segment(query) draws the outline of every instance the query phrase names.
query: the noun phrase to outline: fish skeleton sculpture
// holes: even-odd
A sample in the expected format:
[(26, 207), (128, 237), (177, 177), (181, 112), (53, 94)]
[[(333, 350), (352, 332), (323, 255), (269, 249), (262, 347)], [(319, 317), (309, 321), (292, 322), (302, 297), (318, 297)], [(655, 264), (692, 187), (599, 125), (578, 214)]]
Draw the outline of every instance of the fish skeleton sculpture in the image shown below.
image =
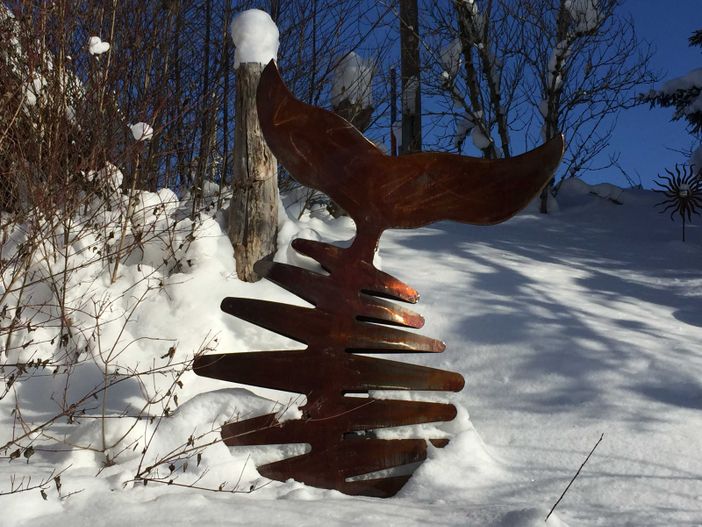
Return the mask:
[[(417, 228), (442, 219), (487, 226), (507, 220), (530, 202), (544, 187), (561, 161), (564, 145), (561, 135), (530, 152), (508, 159), (490, 160), (433, 152), (388, 157), (345, 120), (331, 112), (301, 102), (292, 95), (283, 82), (273, 60), (263, 70), (257, 92), (257, 109), (263, 135), (274, 155), (298, 182), (323, 192), (345, 209), (356, 223), (357, 233), (349, 248), (298, 238), (291, 244), (296, 251), (318, 262), (324, 272), (316, 272), (283, 263), (259, 261), (254, 271), (314, 305), (314, 309), (255, 299), (225, 298), (220, 306), (225, 312), (306, 345), (305, 349), (205, 355), (196, 359), (195, 370), (198, 375), (306, 395), (299, 419), (278, 422), (275, 413), (226, 424), (222, 429), (223, 440), (228, 446), (303, 443), (311, 446), (307, 453), (257, 467), (262, 476), (282, 481), (292, 478), (313, 486), (334, 489), (347, 494), (388, 497), (397, 493), (427, 455), (428, 442), (423, 438), (381, 439), (374, 433), (378, 429), (453, 420), (457, 410), (452, 404), (374, 398), (368, 393), (373, 390), (404, 390), (461, 391), (465, 382), (460, 374), (376, 357), (372, 354), (413, 353), (441, 353), (445, 343), (407, 330), (422, 328), (425, 319), (396, 302), (416, 303), (420, 295), (408, 285), (373, 267), (373, 258), (381, 233), (388, 228)], [(445, 446), (447, 438), (429, 439), (436, 447)]]

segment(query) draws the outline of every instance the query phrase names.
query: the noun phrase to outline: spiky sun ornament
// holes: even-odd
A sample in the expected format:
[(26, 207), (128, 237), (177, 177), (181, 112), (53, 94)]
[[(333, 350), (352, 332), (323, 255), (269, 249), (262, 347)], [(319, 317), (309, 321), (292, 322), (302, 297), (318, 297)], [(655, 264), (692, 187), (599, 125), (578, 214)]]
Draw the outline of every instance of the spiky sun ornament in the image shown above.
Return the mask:
[(675, 174), (666, 168), (665, 170), (668, 175), (659, 175), (655, 183), (660, 189), (654, 189), (665, 196), (664, 200), (656, 204), (657, 207), (662, 207), (661, 214), (670, 211), (672, 221), (677, 213), (682, 218), (682, 240), (685, 241), (685, 227), (687, 222), (691, 222), (692, 214), (700, 214), (699, 210), (702, 206), (702, 172), (697, 171), (691, 166), (675, 164)]

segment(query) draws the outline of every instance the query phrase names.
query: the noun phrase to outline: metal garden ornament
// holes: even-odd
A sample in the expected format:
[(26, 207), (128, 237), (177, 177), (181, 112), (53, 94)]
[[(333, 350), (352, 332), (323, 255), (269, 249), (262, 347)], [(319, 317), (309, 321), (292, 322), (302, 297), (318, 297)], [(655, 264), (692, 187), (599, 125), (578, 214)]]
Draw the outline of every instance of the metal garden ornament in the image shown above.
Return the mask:
[(669, 212), (672, 221), (677, 213), (682, 219), (682, 241), (685, 242), (685, 233), (686, 223), (691, 222), (693, 213), (699, 215), (699, 210), (702, 206), (702, 180), (700, 171), (695, 171), (693, 166), (681, 165), (675, 165), (675, 174), (666, 168), (665, 170), (668, 175), (659, 175), (655, 184), (661, 189), (656, 191), (661, 193), (665, 196), (664, 200), (655, 205), (662, 208), (661, 213)]
[[(561, 135), (528, 153), (510, 159), (488, 160), (443, 153), (419, 153), (396, 157), (387, 156), (344, 119), (328, 111), (302, 103), (289, 92), (272, 60), (262, 73), (257, 93), (257, 110), (264, 137), (275, 156), (297, 181), (324, 193), (346, 210), (358, 228), (352, 244), (346, 248), (311, 240), (295, 239), (292, 248), (319, 263), (318, 272), (271, 261), (258, 261), (254, 271), (314, 305), (314, 309), (248, 298), (224, 298), (221, 307), (225, 312), (285, 336), (305, 346), (298, 350), (245, 352), (203, 356), (196, 361), (195, 370), (199, 375), (306, 395), (299, 419), (278, 422), (275, 413), (229, 423), (222, 428), (222, 438), (228, 446), (302, 443), (310, 445), (310, 452), (257, 467), (262, 476), (282, 481), (292, 478), (309, 485), (338, 490), (346, 494), (386, 497), (396, 494), (427, 455), (428, 443), (424, 438), (382, 439), (375, 434), (378, 429), (453, 420), (457, 410), (452, 404), (374, 398), (372, 390), (402, 390), (461, 391), (465, 382), (460, 374), (373, 356), (377, 354), (412, 353), (442, 353), (445, 343), (415, 332), (425, 324), (422, 316), (399, 303), (414, 304), (420, 299), (417, 290), (374, 267), (373, 259), (382, 231), (392, 228), (417, 228), (443, 219), (485, 226), (509, 219), (541, 192), (559, 164), (564, 146)], [(429, 439), (436, 448), (447, 445), (447, 438)]]

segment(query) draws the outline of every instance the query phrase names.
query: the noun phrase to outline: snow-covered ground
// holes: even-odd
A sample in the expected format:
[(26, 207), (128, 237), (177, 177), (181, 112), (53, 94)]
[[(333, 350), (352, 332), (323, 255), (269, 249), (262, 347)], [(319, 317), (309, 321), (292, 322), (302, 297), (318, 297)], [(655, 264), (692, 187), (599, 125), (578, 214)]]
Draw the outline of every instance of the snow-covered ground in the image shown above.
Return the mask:
[[(478, 227), (443, 222), (418, 230), (386, 232), (380, 242), (379, 266), (421, 291), (418, 309), (428, 321), (421, 333), (445, 340), (448, 349), (440, 355), (406, 357), (411, 361), (462, 373), (467, 387), (451, 399), (459, 408), (459, 418), (443, 428), (454, 436), (447, 448), (434, 450), (397, 497), (390, 499), (354, 498), (292, 482), (267, 482), (256, 473), (254, 463), (287, 455), (285, 448), (228, 448), (217, 442), (216, 427), (233, 418), (254, 416), (277, 408), (290, 415), (296, 413), (296, 396), (261, 391), (197, 377), (190, 371), (128, 377), (126, 371), (143, 371), (188, 360), (203, 345), (219, 352), (276, 349), (293, 343), (219, 312), (219, 300), (228, 295), (301, 302), (270, 283), (244, 284), (236, 279), (231, 248), (216, 218), (205, 218), (189, 248), (183, 271), (169, 274), (157, 265), (163, 247), (154, 242), (122, 267), (114, 285), (98, 259), (75, 276), (75, 304), (86, 307), (85, 297), (112, 299), (102, 319), (107, 325), (97, 337), (86, 336), (86, 352), (70, 375), (35, 374), (15, 383), (0, 403), (0, 445), (21, 434), (15, 404), (21, 409), (24, 424), (35, 426), (56, 415), (63, 399), (69, 402), (108, 382), (122, 381), (83, 404), (87, 415), (77, 414), (69, 425), (65, 416), (19, 443), (34, 448), (33, 456), (0, 460), (0, 493), (10, 490), (11, 481), (35, 484), (60, 469), (60, 493), (54, 480), (41, 489), (0, 496), (0, 526), (242, 525), (437, 525), (514, 527), (543, 525), (546, 515), (603, 432), (605, 437), (550, 519), (548, 525), (660, 526), (702, 525), (702, 229), (689, 225), (686, 244), (680, 243), (680, 227), (652, 207), (660, 198), (651, 191), (625, 190), (614, 201), (591, 193), (587, 186), (573, 182), (565, 185), (559, 197), (560, 211), (546, 217), (528, 211), (497, 227)], [(351, 220), (313, 213), (294, 221), (296, 210), (281, 218), (279, 261), (302, 262), (288, 247), (292, 236), (345, 241), (354, 236)], [(7, 363), (60, 357), (60, 343), (46, 340), (7, 352)], [(173, 459), (147, 473), (168, 483), (129, 483), (141, 469), (164, 459)], [(167, 390), (174, 392), (141, 411), (155, 420), (137, 418), (148, 398)], [(238, 488), (236, 494), (180, 487), (189, 484), (216, 489), (225, 481), (224, 490)], [(175, 246), (187, 236), (176, 233)], [(142, 203), (156, 200), (145, 192)], [(15, 445), (0, 455), (11, 456)]]

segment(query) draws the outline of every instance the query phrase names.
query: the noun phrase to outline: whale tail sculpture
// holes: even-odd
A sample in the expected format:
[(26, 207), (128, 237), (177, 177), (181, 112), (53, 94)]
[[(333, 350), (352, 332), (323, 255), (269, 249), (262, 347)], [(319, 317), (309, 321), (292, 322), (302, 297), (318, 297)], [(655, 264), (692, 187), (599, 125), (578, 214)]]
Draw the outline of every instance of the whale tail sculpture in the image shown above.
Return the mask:
[[(233, 382), (306, 394), (301, 418), (278, 423), (274, 413), (224, 425), (222, 440), (229, 446), (298, 443), (310, 445), (308, 453), (257, 467), (262, 476), (283, 481), (291, 478), (318, 487), (335, 489), (347, 494), (386, 497), (396, 494), (428, 452), (426, 439), (379, 439), (373, 431), (384, 428), (453, 420), (457, 410), (451, 404), (370, 398), (370, 390), (406, 390), (461, 391), (465, 382), (460, 374), (374, 357), (374, 354), (411, 353), (441, 353), (445, 343), (407, 330), (422, 328), (425, 319), (396, 302), (416, 303), (420, 297), (412, 287), (373, 267), (373, 255), (383, 230), (390, 228), (415, 228), (443, 219), (482, 225), (498, 223), (514, 215), (542, 190), (556, 169), (564, 150), (561, 136), (524, 155), (504, 160), (487, 160), (440, 153), (422, 153), (389, 158), (346, 121), (330, 112), (300, 102), (287, 90), (272, 60), (264, 70), (257, 91), (257, 107), (263, 135), (276, 157), (298, 181), (327, 194), (355, 220), (358, 234), (348, 249), (310, 240), (294, 239), (294, 250), (319, 262), (324, 274), (285, 264), (263, 261), (257, 263), (254, 271), (314, 305), (314, 309), (254, 299), (225, 298), (221, 310), (306, 345), (305, 349), (206, 355), (195, 362), (196, 374)], [(436, 448), (447, 444), (447, 438), (429, 439)]]

